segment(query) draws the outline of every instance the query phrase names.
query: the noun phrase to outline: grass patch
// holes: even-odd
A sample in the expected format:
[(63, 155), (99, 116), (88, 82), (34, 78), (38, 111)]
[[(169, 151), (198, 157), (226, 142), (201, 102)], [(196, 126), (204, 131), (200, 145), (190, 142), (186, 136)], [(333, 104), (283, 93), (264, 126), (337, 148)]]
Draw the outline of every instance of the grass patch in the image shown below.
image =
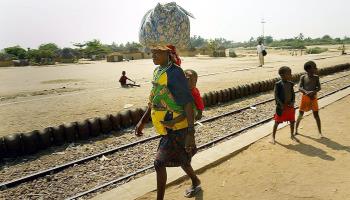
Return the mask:
[(307, 54), (318, 54), (328, 51), (328, 48), (325, 48), (316, 47), (312, 48), (308, 48), (306, 51)]

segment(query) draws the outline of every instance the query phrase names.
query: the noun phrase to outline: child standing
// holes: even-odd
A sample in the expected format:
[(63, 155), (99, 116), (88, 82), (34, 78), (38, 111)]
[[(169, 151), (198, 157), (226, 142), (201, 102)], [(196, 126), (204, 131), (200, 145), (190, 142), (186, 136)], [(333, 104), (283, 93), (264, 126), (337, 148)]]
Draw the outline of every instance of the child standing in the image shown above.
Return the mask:
[(288, 66), (284, 66), (280, 68), (278, 72), (281, 78), (281, 81), (278, 81), (275, 85), (275, 90), (274, 88), (276, 107), (276, 112), (274, 116), (275, 124), (274, 122), (272, 137), (270, 143), (275, 144), (275, 135), (279, 124), (286, 121), (290, 122), (291, 138), (293, 140), (299, 142), (299, 141), (294, 135), (295, 112), (294, 105), (295, 99), (294, 88), (293, 90), (294, 83), (290, 81), (292, 76), (291, 74), (291, 70)]
[(196, 111), (195, 119), (199, 121), (202, 117), (202, 113), (204, 109), (204, 104), (201, 97), (200, 93), (197, 87), (196, 86), (198, 78), (198, 76), (197, 72), (191, 69), (187, 69), (186, 71), (185, 69), (185, 74), (189, 82), (189, 86), (194, 100)]
[(300, 106), (299, 111), (299, 115), (296, 124), (296, 130), (295, 135), (299, 134), (298, 133), (298, 128), (301, 120), (305, 112), (312, 110), (313, 111), (313, 115), (316, 121), (320, 137), (323, 137), (321, 130), (321, 123), (320, 118), (318, 113), (319, 107), (318, 109), (317, 91), (318, 93), (321, 89), (321, 85), (319, 80), (319, 76), (315, 75), (317, 72), (317, 68), (316, 63), (312, 61), (309, 61), (304, 64), (304, 70), (308, 73), (305, 75), (301, 76), (299, 86), (299, 90), (302, 94), (302, 97)]

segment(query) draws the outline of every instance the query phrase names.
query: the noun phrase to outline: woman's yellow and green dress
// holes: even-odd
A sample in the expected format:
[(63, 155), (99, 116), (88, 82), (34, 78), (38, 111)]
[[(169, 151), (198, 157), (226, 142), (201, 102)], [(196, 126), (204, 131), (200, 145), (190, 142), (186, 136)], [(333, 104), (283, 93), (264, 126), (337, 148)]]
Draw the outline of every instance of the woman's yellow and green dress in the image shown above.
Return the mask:
[(151, 91), (149, 105), (151, 109), (151, 114), (152, 122), (155, 128), (156, 132), (162, 136), (159, 145), (155, 161), (155, 165), (160, 165), (168, 167), (183, 166), (188, 165), (191, 160), (191, 156), (185, 150), (185, 136), (187, 132), (188, 123), (186, 118), (174, 125), (171, 129), (163, 126), (161, 122), (171, 120), (180, 115), (185, 115), (184, 106), (189, 103), (193, 103), (193, 98), (190, 90), (188, 86), (188, 82), (182, 69), (171, 62), (168, 66), (159, 66), (154, 70), (153, 79), (153, 86)]

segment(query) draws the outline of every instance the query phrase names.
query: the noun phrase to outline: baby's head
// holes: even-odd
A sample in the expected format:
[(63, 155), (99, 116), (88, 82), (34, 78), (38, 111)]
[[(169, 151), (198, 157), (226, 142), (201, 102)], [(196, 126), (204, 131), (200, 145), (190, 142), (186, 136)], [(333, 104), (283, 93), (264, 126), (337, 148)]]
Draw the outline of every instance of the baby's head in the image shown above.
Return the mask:
[(280, 76), (283, 81), (287, 81), (291, 80), (292, 76), (291, 72), (292, 72), (290, 68), (286, 66), (281, 66), (283, 67), (280, 67), (278, 72)]
[(317, 67), (315, 62), (313, 61), (309, 61), (305, 63), (304, 66), (304, 70), (309, 74), (313, 74), (317, 73)]
[(184, 71), (185, 73), (185, 75), (188, 80), (189, 88), (191, 89), (195, 87), (196, 87), (197, 79), (198, 79), (198, 75), (195, 71), (191, 69), (188, 69)]

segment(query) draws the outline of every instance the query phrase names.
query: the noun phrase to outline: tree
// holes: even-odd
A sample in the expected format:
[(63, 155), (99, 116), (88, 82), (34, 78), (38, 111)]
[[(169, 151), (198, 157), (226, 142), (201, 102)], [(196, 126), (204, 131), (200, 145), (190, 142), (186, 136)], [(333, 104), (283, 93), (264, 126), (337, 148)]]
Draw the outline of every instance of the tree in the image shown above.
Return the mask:
[(209, 40), (207, 44), (207, 48), (213, 51), (217, 50), (219, 46), (218, 42), (214, 40)]
[(36, 49), (32, 49), (30, 50), (29, 50), (27, 54), (29, 59), (33, 62), (37, 63), (41, 63), (41, 60), (44, 58), (54, 60), (55, 54), (53, 51), (49, 50), (42, 50)]
[(41, 44), (38, 49), (38, 50), (42, 52), (41, 53), (42, 56), (47, 56), (45, 57), (43, 58), (55, 58), (59, 57), (61, 49), (60, 51), (60, 48), (54, 43), (48, 43), (46, 44)]
[(103, 56), (110, 52), (110, 50), (99, 41), (100, 40), (95, 39), (87, 42), (86, 43), (86, 48), (84, 49), (84, 53), (90, 58), (92, 58), (92, 55), (101, 56)]
[(204, 47), (207, 43), (207, 41), (203, 38), (200, 36), (194, 35), (194, 36), (190, 38), (190, 47), (196, 48), (200, 48)]
[(4, 52), (0, 52), (0, 61), (8, 61), (13, 59), (17, 59), (14, 57), (14, 55), (9, 54), (3, 51)]
[(17, 46), (9, 47), (4, 49), (5, 51), (5, 53), (12, 55), (17, 59), (25, 59), (27, 57), (26, 53), (27, 53), (25, 49), (21, 48), (18, 44)]
[(266, 36), (265, 39), (265, 44), (268, 45), (272, 43), (273, 41), (273, 37), (271, 36)]
[(75, 58), (75, 54), (76, 54), (74, 50), (75, 49), (69, 48), (63, 48), (61, 52), (61, 58), (66, 59), (73, 59)]
[(38, 49), (41, 50), (49, 50), (54, 52), (59, 50), (59, 47), (54, 43), (48, 43), (46, 44), (41, 44)]
[(322, 38), (322, 40), (332, 40), (332, 38), (328, 35), (324, 35)]
[(127, 42), (125, 46), (125, 50), (130, 53), (139, 52), (142, 47), (142, 45), (138, 43), (134, 42), (131, 43)]
[(256, 40), (256, 44), (257, 43), (260, 41), (264, 42), (264, 37), (263, 36), (259, 36)]

